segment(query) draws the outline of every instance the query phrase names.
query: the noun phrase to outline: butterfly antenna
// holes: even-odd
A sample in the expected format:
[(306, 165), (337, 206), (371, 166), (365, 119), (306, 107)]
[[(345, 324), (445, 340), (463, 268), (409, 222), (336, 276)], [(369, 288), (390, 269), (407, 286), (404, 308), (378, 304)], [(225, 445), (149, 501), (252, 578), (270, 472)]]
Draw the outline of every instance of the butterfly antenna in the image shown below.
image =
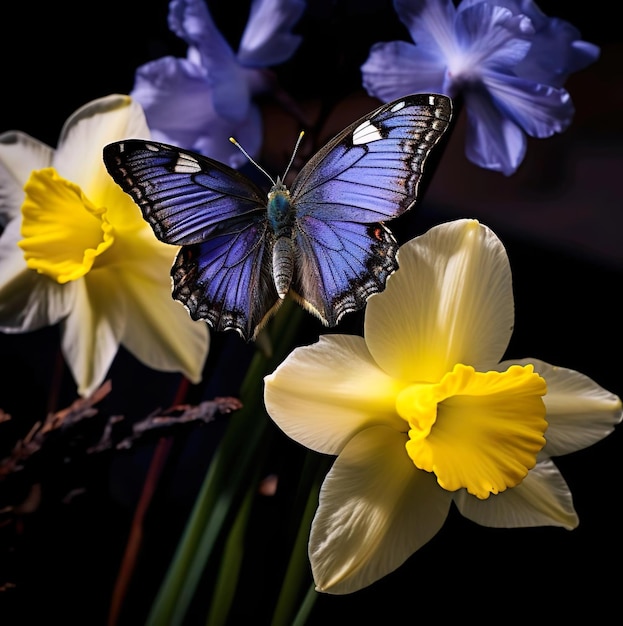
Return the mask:
[(301, 131), (298, 138), (290, 160), (286, 168), (282, 177), (282, 180), (285, 180), (285, 178), (294, 160), (297, 151), (302, 139), (304, 135), (304, 131)]
[(250, 162), (254, 165), (263, 173), (264, 173), (274, 186), (276, 184), (270, 175), (251, 157), (248, 153), (237, 141), (234, 137), (230, 137), (229, 139), (231, 143), (235, 145), (247, 158)]

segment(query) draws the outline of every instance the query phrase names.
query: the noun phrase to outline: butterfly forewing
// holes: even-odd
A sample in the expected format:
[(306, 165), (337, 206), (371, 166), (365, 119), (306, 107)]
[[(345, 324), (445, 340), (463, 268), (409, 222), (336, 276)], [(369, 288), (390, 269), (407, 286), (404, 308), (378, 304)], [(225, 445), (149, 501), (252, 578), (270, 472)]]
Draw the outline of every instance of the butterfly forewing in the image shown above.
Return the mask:
[(135, 200), (157, 237), (167, 243), (183, 246), (177, 256), (171, 271), (173, 279), (173, 297), (185, 305), (193, 319), (207, 321), (217, 330), (236, 329), (246, 340), (252, 336), (255, 329), (279, 299), (273, 284), (271, 270), (270, 239), (267, 235), (266, 194), (247, 178), (226, 165), (194, 153), (161, 143), (139, 140), (126, 140), (111, 144), (104, 149), (104, 161), (114, 180)]
[(451, 116), (451, 101), (445, 96), (429, 94), (409, 96), (383, 106), (352, 124), (323, 147), (303, 168), (293, 183), (291, 193), (297, 216), (311, 214), (320, 219), (368, 223), (394, 218), (410, 208), (415, 202), (424, 164), (430, 151), (448, 127)]
[(266, 205), (266, 194), (251, 181), (235, 170), (217, 161), (161, 143), (139, 140), (126, 140), (108, 145), (104, 150), (104, 161), (111, 175), (124, 191), (131, 195), (140, 208), (145, 220), (149, 222), (158, 238), (167, 243), (178, 245), (185, 245), (205, 241), (217, 228), (220, 232), (239, 229), (241, 216), (250, 219), (263, 219), (264, 209)]
[(414, 205), (425, 161), (430, 151), (447, 128), (451, 115), (451, 103), (447, 97), (427, 94), (410, 96), (386, 105), (351, 125), (320, 150), (304, 167), (292, 185), (292, 201), (295, 213), (295, 239), (301, 255), (293, 288), (312, 311), (316, 310), (323, 321), (333, 327), (344, 314), (362, 308), (369, 296), (383, 290), (388, 277), (397, 267), (396, 254), (398, 246), (392, 235), (380, 222), (396, 217)]

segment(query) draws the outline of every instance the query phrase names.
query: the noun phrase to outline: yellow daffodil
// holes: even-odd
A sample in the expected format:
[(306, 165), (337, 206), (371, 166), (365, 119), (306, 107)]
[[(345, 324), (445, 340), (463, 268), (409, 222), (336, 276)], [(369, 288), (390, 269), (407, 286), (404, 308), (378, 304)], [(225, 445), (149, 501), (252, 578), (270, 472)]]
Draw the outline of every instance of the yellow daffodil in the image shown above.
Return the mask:
[(73, 114), (64, 125), (56, 150), (19, 131), (0, 134), (0, 222), (6, 225), (0, 237), (0, 331), (20, 333), (61, 322), (62, 350), (82, 396), (90, 393), (103, 382), (120, 343), (144, 364), (156, 370), (181, 372), (193, 382), (199, 382), (210, 342), (206, 324), (192, 321), (186, 310), (171, 297), (170, 269), (177, 249), (158, 241), (131, 198), (109, 177), (102, 160), (102, 148), (108, 143), (130, 137), (150, 138), (142, 108), (128, 96), (112, 95), (88, 103)]
[(364, 337), (337, 335), (321, 337), (317, 344), (296, 349), (265, 381), (265, 403), (270, 416), (287, 435), (314, 451), (338, 456), (323, 484), (309, 539), (309, 554), (317, 590), (337, 594), (357, 591), (393, 571), (441, 529), (453, 501), (464, 516), (482, 525), (496, 527), (559, 526), (571, 530), (579, 524), (568, 486), (550, 458), (584, 448), (607, 436), (622, 419), (621, 400), (580, 373), (532, 359), (500, 362), (508, 345), (514, 322), (514, 307), (509, 262), (503, 245), (491, 230), (474, 220), (459, 220), (438, 226), (400, 248), (398, 271), (389, 278), (385, 292), (370, 297), (365, 316)]

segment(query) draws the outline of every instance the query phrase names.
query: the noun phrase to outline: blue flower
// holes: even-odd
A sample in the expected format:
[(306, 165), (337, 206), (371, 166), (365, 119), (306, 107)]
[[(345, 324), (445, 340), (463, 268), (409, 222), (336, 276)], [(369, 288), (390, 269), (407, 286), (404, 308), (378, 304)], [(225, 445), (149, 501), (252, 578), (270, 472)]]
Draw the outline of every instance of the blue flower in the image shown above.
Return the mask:
[(251, 155), (256, 155), (261, 145), (262, 125), (259, 108), (253, 101), (254, 96), (271, 90), (274, 86), (274, 78), (267, 68), (285, 61), (293, 54), (300, 42), (300, 37), (289, 32), (305, 8), (304, 0), (253, 0), (249, 20), (242, 36), (237, 54), (233, 51), (214, 23), (204, 0), (171, 0), (169, 7), (169, 28), (189, 45), (186, 58), (163, 57), (139, 67), (136, 72), (132, 95), (143, 107), (154, 139), (196, 151), (236, 167), (246, 158), (228, 140), (233, 134)]
[(566, 21), (545, 16), (532, 0), (496, 0), (490, 3), (479, 0), (463, 0), (456, 8), (450, 0), (394, 0), (395, 9), (415, 42), (395, 41), (375, 44), (362, 68), (363, 84), (370, 95), (386, 101), (414, 92), (440, 92), (455, 98), (462, 95), (467, 114), (466, 156), (476, 165), (509, 175), (515, 172), (525, 156), (527, 136), (543, 138), (565, 131), (573, 118), (574, 108), (569, 94), (562, 86), (571, 73), (581, 70), (599, 57), (599, 48), (580, 39), (579, 31)]

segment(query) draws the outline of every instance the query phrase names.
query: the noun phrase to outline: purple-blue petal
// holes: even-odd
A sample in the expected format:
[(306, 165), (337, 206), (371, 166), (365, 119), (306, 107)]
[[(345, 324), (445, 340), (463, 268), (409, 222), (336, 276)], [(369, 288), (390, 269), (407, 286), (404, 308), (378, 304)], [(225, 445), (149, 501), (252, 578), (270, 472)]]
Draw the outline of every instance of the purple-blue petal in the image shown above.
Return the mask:
[(247, 116), (251, 94), (243, 70), (238, 63), (232, 50), (215, 25), (204, 0), (172, 0), (170, 4), (169, 17), (169, 25), (174, 32), (189, 44), (189, 59), (199, 64), (204, 70), (206, 83), (211, 89), (211, 104), (219, 115), (233, 122), (239, 122)]
[(238, 62), (247, 67), (269, 67), (284, 62), (292, 56), (301, 42), (301, 37), (290, 32), (305, 10), (306, 5), (303, 0), (254, 0), (251, 7), (249, 19), (241, 39), (237, 55)]
[(136, 68), (134, 85), (130, 95), (140, 103), (145, 111), (148, 124), (151, 129), (160, 129), (167, 132), (178, 129), (186, 134), (192, 134), (195, 128), (203, 126), (214, 114), (211, 105), (211, 92), (201, 68), (183, 59), (171, 57), (163, 57)]
[(531, 47), (530, 37), (534, 31), (531, 21), (527, 17), (513, 15), (508, 9), (487, 3), (480, 2), (458, 13), (455, 24), (455, 35), (459, 46), (468, 58), (480, 59), (479, 64), (481, 68), (492, 67), (511, 69), (525, 58)]
[(368, 94), (379, 99), (385, 103), (409, 94), (422, 92), (443, 93), (445, 70), (443, 59), (435, 55), (428, 54), (429, 50), (425, 48), (401, 41), (374, 44), (367, 59), (361, 67), (363, 85)]
[(526, 136), (518, 126), (504, 115), (494, 104), (484, 91), (475, 91), (465, 93), (465, 102), (467, 114), (466, 149), (466, 155), (469, 160), (480, 167), (501, 173), (508, 176), (514, 173), (524, 159), (527, 145)]
[(233, 51), (214, 23), (205, 0), (171, 0), (169, 7), (168, 22), (170, 30), (186, 42), (189, 47), (194, 47), (200, 50), (208, 45), (209, 50), (202, 52), (221, 60), (226, 60), (233, 57)]
[(454, 39), (454, 25), (456, 10), (451, 0), (394, 0), (394, 7), (401, 21), (405, 25), (414, 41), (417, 45), (427, 49), (432, 53), (433, 49), (443, 47), (449, 41)]
[(223, 130), (223, 144), (228, 153), (231, 147), (226, 134), (230, 131), (232, 124), (227, 120), (218, 116), (212, 105), (212, 91), (205, 79), (202, 68), (185, 60), (171, 57), (164, 57), (139, 67), (135, 74), (135, 83), (130, 95), (138, 101), (144, 110), (153, 139), (194, 150), (199, 142), (205, 143), (204, 137), (207, 131), (211, 136), (218, 132), (220, 126)]
[(261, 116), (258, 106), (250, 105), (247, 117), (239, 122), (234, 124), (216, 116), (210, 125), (203, 128), (197, 135), (192, 149), (231, 166), (236, 169), (248, 163), (247, 157), (228, 140), (232, 136), (243, 146), (248, 153), (254, 156), (258, 154), (262, 143), (263, 130)]
[[(533, 0), (493, 0), (493, 4), (506, 8), (515, 15), (523, 15), (529, 18), (534, 28), (534, 34), (530, 39), (533, 46), (524, 61), (515, 67), (516, 74), (536, 82), (558, 87), (562, 86), (570, 74), (586, 67), (597, 60), (600, 52), (599, 47), (581, 39), (580, 31), (573, 25), (562, 19), (545, 15)], [(458, 7), (459, 12), (476, 5), (481, 4), (483, 0), (463, 0)]]
[(488, 74), (485, 78), (485, 84), (497, 108), (507, 117), (523, 129), (528, 135), (539, 138), (545, 138), (557, 133), (565, 131), (571, 123), (574, 113), (574, 107), (568, 92), (563, 89), (538, 84), (512, 76)]
[(579, 31), (565, 20), (551, 19), (543, 29), (534, 37), (531, 51), (524, 61), (516, 67), (515, 72), (520, 76), (527, 77), (537, 82), (559, 87), (565, 83), (570, 74), (583, 69), (597, 60), (600, 54), (600, 48), (594, 44), (581, 40)]

